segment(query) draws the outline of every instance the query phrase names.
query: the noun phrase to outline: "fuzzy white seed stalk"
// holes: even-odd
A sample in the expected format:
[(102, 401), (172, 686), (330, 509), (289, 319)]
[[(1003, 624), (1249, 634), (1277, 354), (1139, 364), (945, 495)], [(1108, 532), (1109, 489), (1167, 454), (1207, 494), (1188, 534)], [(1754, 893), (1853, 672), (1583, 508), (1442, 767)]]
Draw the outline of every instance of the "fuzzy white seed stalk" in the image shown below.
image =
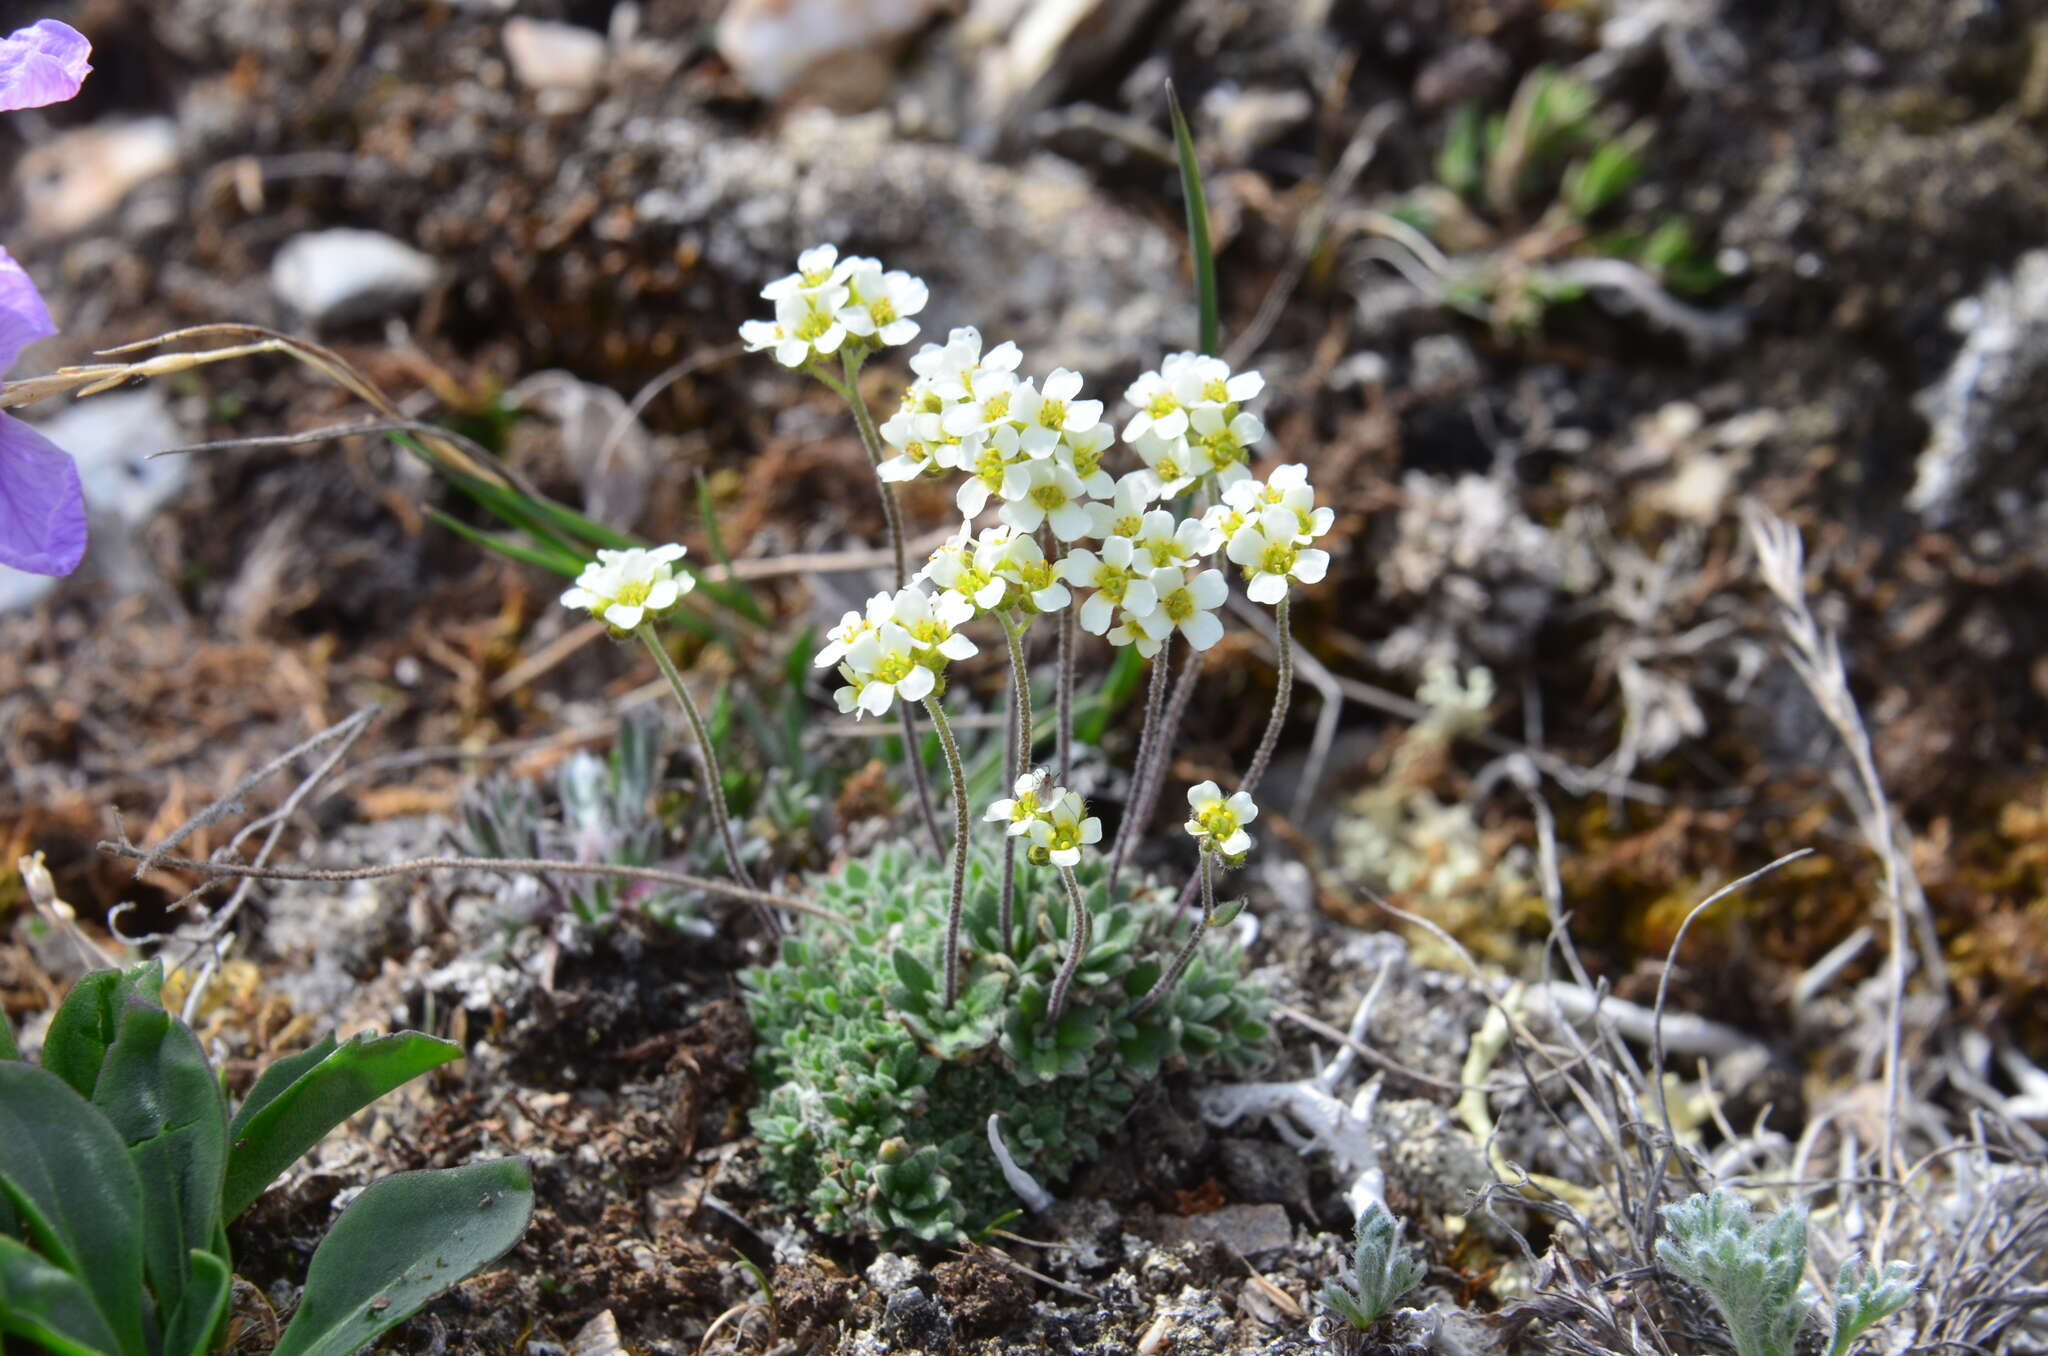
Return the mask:
[[(721, 769), (712, 740), (699, 710), (672, 658), (660, 641), (651, 622), (643, 622), (634, 632), (662, 671), (685, 714), (693, 734), (701, 760), (707, 802), (712, 814), (729, 870), (737, 883), (749, 889), (755, 888), (753, 879), (741, 858), (724, 793)], [(763, 910), (763, 915), (773, 931), (780, 931), (772, 915)]]
[(926, 696), (924, 704), (941, 739), (951, 779), (955, 811), (955, 833), (951, 895), (945, 936), (944, 973), (945, 1007), (950, 1009), (957, 999), (960, 983), (960, 941), (966, 881), (969, 825), (969, 809), (962, 761), (953, 732), (941, 706), (935, 696)]
[(1092, 915), (1086, 905), (1074, 873), (1070, 867), (1061, 866), (1057, 869), (1069, 904), (1069, 949), (1055, 980), (1048, 1003), (1047, 1019), (1056, 1024), (1066, 1011), (1073, 982), (1081, 963), (1092, 943)]
[[(1015, 785), (1020, 767), (1032, 756), (1034, 723), (1028, 671), (1023, 644), (1029, 623), (1014, 624), (1005, 617), (1003, 621), (1010, 659), (1013, 707), (1005, 765), (1005, 786)], [(1013, 943), (1016, 835), (1005, 834), (999, 914), (999, 936), (1006, 953)]]
[(1192, 926), (1189, 937), (1175, 955), (1164, 973), (1130, 1011), (1129, 1016), (1135, 1017), (1145, 1012), (1171, 992), (1193, 960), (1204, 937), (1213, 924), (1216, 913), (1214, 891), (1213, 868), (1214, 854), (1205, 848), (1200, 852), (1198, 871), (1191, 885), (1199, 885), (1203, 910)]

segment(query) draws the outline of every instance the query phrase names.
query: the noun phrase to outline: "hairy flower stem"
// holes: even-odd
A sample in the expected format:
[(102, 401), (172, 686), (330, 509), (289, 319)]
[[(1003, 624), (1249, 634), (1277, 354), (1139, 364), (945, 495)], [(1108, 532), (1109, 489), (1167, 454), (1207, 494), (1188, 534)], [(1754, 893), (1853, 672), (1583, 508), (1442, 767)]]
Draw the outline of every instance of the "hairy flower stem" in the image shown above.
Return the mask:
[[(1005, 787), (1014, 786), (1023, 765), (1030, 762), (1033, 752), (1033, 717), (1028, 668), (1023, 644), (1030, 623), (1013, 624), (1006, 616), (1003, 620), (1011, 666), (1013, 720), (1010, 725), (1005, 764)], [(1005, 833), (999, 917), (999, 935), (1006, 953), (1011, 948), (1014, 911), (1016, 837)]]
[[(1148, 825), (1152, 820), (1165, 777), (1171, 765), (1172, 754), (1185, 713), (1202, 670), (1200, 656), (1191, 651), (1172, 689), (1165, 714), (1154, 734), (1148, 764), (1140, 770), (1141, 785), (1134, 812), (1136, 824)], [(1193, 879), (1182, 895), (1181, 913), (1192, 896)]]
[(1077, 881), (1071, 868), (1062, 866), (1057, 869), (1067, 897), (1070, 914), (1070, 939), (1068, 952), (1055, 979), (1048, 1003), (1047, 1020), (1056, 1024), (1064, 1015), (1075, 975), (1092, 942), (1092, 916), (1087, 908)]
[[(894, 560), (894, 589), (901, 591), (909, 582), (898, 486), (880, 479), (879, 469), (883, 456), (881, 437), (858, 385), (858, 374), (866, 354), (856, 355), (852, 348), (841, 349), (844, 382), (835, 379), (814, 362), (810, 370), (817, 379), (841, 396), (853, 414), (871, 469), (877, 470), (877, 483)], [(935, 851), (944, 852), (944, 843), (927, 770), (924, 766), (913, 707), (903, 703), (899, 708), (905, 753), (921, 816), (933, 841)]]
[(1075, 621), (1076, 609), (1070, 607), (1062, 610), (1059, 616), (1057, 634), (1057, 670), (1056, 715), (1058, 784), (1065, 786), (1070, 779), (1072, 764), (1072, 714), (1075, 680), (1075, 656), (1076, 652)]
[(1152, 660), (1146, 711), (1139, 744), (1133, 766), (1132, 790), (1113, 850), (1107, 881), (1110, 890), (1114, 890), (1130, 845), (1141, 831), (1142, 822), (1136, 812), (1158, 732), (1157, 728), (1165, 702), (1170, 652), (1170, 644), (1163, 645)]
[[(749, 889), (755, 888), (753, 878), (741, 859), (724, 794), (721, 768), (707, 728), (682, 676), (656, 634), (652, 622), (643, 622), (635, 633), (658, 665), (684, 711), (698, 747), (706, 789), (706, 798), (714, 820), (728, 868), (737, 883)], [(757, 905), (772, 934), (779, 933), (780, 928), (772, 913)]]
[(1215, 916), (1215, 904), (1213, 870), (1213, 854), (1204, 849), (1201, 853), (1196, 877), (1190, 882), (1191, 886), (1198, 883), (1202, 900), (1202, 913), (1194, 922), (1189, 937), (1175, 955), (1167, 969), (1127, 1015), (1136, 1018), (1170, 993), (1192, 961)]
[(1290, 705), (1293, 676), (1289, 596), (1283, 595), (1275, 608), (1277, 667), (1277, 685), (1271, 713), (1249, 769), (1240, 783), (1239, 789), (1246, 794), (1254, 794), (1269, 765)]
[(955, 835), (952, 886), (945, 940), (944, 969), (945, 1007), (950, 1010), (957, 998), (960, 980), (959, 942), (963, 916), (968, 854), (969, 817), (968, 794), (959, 750), (949, 723), (935, 695), (922, 699), (942, 742), (951, 778), (955, 813)]

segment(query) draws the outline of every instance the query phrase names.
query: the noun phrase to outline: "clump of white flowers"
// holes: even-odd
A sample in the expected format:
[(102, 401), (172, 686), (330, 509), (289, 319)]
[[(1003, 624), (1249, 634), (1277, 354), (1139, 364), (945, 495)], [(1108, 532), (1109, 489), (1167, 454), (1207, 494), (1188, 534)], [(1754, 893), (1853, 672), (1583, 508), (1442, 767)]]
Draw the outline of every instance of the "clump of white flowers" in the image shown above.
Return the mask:
[[(1245, 406), (1264, 392), (1264, 378), (1208, 355), (1175, 352), (1130, 384), (1121, 435), (1126, 465), (1109, 465), (1120, 435), (1078, 373), (1061, 367), (1034, 378), (1015, 343), (986, 344), (979, 330), (962, 326), (908, 358), (913, 378), (893, 413), (876, 425), (854, 378), (870, 352), (912, 340), (929, 291), (920, 280), (824, 244), (802, 254), (796, 271), (762, 289), (776, 315), (741, 327), (746, 346), (813, 374), (849, 401), (880, 485), (899, 571), (896, 591), (878, 594), (835, 626), (815, 661), (840, 673), (839, 709), (858, 716), (922, 702), (938, 730), (953, 772), (955, 896), (945, 955), (947, 1004), (955, 998), (968, 817), (964, 779), (940, 698), (946, 665), (977, 653), (960, 628), (985, 618), (1002, 625), (1011, 666), (1007, 767), (1013, 793), (988, 806), (983, 820), (1005, 828), (1002, 935), (1008, 938), (1012, 854), (1017, 846), (1066, 875), (1103, 833), (1078, 793), (1066, 788), (1075, 627), (1152, 661), (1151, 687), (1131, 809), (1110, 870), (1113, 881), (1129, 836), (1146, 819), (1171, 757), (1172, 731), (1161, 725), (1169, 646), (1178, 635), (1192, 654), (1212, 649), (1222, 639), (1231, 579), (1216, 556), (1240, 567), (1250, 599), (1275, 606), (1281, 678), (1260, 751), (1233, 795), (1209, 781), (1191, 791), (1188, 827), (1200, 850), (1204, 928), (1217, 920), (1211, 875), (1215, 863), (1237, 865), (1253, 841), (1244, 828), (1258, 813), (1249, 793), (1262, 775), (1287, 707), (1292, 678), (1287, 610), (1290, 589), (1325, 577), (1333, 512), (1317, 506), (1305, 465), (1285, 465), (1260, 482), (1251, 463), (1268, 430)], [(955, 506), (964, 520), (911, 578), (903, 561), (898, 485), (956, 475)], [(1058, 773), (1025, 769), (1034, 746), (1026, 644), (1036, 619), (1058, 619)], [(1066, 979), (1087, 948), (1090, 923), (1070, 879), (1075, 915)], [(1180, 712), (1200, 665), (1187, 662), (1171, 710)], [(1169, 987), (1193, 952), (1184, 949), (1159, 985)], [(842, 376), (826, 372), (822, 359), (837, 354)]]
[(595, 561), (582, 569), (573, 586), (561, 595), (560, 602), (568, 608), (585, 610), (618, 633), (635, 631), (645, 621), (671, 611), (696, 584), (689, 574), (676, 575), (674, 565), (686, 555), (686, 548), (678, 543), (652, 548), (598, 549)]
[(864, 612), (848, 611), (813, 660), (818, 667), (835, 666), (846, 684), (834, 694), (842, 713), (883, 715), (897, 699), (920, 702), (934, 693), (947, 663), (977, 654), (976, 644), (955, 629), (973, 616), (973, 606), (952, 592), (932, 595), (914, 586), (873, 595)]
[(760, 295), (775, 304), (774, 319), (744, 321), (739, 332), (748, 351), (769, 351), (785, 367), (802, 368), (839, 353), (844, 346), (900, 346), (915, 338), (920, 329), (910, 317), (922, 311), (929, 297), (924, 282), (902, 271), (884, 271), (878, 261), (857, 256), (840, 259), (836, 245), (824, 244), (802, 252), (796, 271), (764, 286)]

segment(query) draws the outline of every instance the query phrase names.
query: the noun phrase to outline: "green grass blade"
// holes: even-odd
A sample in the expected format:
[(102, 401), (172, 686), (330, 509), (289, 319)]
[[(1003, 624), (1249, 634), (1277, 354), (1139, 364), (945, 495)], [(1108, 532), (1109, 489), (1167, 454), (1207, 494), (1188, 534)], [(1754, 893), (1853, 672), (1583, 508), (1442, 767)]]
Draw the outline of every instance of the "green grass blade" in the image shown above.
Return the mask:
[(549, 550), (523, 545), (483, 531), (462, 522), (441, 510), (429, 507), (424, 511), (431, 520), (475, 544), (513, 559), (572, 578), (579, 574), (586, 562), (559, 548)]
[(1220, 309), (1215, 262), (1202, 179), (1192, 135), (1171, 81), (1166, 87), (1179, 164), (1200, 319), (1200, 351), (1214, 356), (1220, 347)]

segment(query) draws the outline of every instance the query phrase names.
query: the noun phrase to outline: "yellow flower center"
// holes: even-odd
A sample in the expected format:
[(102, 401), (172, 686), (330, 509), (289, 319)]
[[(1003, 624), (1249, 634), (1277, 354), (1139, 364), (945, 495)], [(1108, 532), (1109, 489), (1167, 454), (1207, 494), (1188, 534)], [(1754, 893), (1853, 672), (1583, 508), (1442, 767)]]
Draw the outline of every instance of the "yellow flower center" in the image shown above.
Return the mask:
[(824, 335), (832, 326), (832, 318), (822, 311), (813, 310), (808, 312), (796, 331), (796, 337), (809, 342), (814, 341)]
[(1197, 812), (1195, 817), (1205, 834), (1220, 844), (1236, 833), (1239, 827), (1237, 818), (1224, 801), (1219, 801)]
[(1063, 427), (1067, 416), (1067, 407), (1065, 402), (1057, 399), (1046, 399), (1041, 404), (1038, 416), (1039, 425), (1048, 429), (1057, 430)]
[(1114, 519), (1111, 535), (1135, 538), (1142, 529), (1142, 520), (1140, 515), (1132, 514)]
[(1067, 495), (1058, 485), (1049, 483), (1038, 486), (1031, 491), (1031, 498), (1034, 504), (1046, 512), (1052, 512), (1064, 506), (1067, 501)]
[(1175, 412), (1179, 407), (1177, 400), (1170, 391), (1163, 390), (1154, 394), (1147, 404), (1146, 411), (1153, 419), (1160, 419)]
[(1198, 609), (1196, 603), (1191, 594), (1185, 587), (1174, 591), (1162, 600), (1162, 606), (1170, 619), (1177, 624), (1186, 622), (1194, 616)]
[(1261, 572), (1285, 576), (1290, 574), (1296, 562), (1298, 550), (1291, 542), (1272, 542), (1267, 545), (1261, 555), (1259, 567)]
[(1074, 469), (1083, 480), (1093, 476), (1099, 470), (1102, 455), (1101, 450), (1071, 447)]
[(914, 667), (913, 660), (906, 654), (890, 654), (882, 656), (875, 666), (874, 676), (876, 680), (893, 685), (906, 679)]
[(1007, 393), (998, 393), (987, 400), (985, 407), (985, 418), (991, 422), (1007, 416), (1012, 397)]
[(622, 586), (614, 600), (617, 605), (635, 606), (644, 605), (651, 592), (651, 582), (642, 580), (635, 580)]
[(870, 316), (877, 327), (886, 326), (893, 323), (899, 318), (892, 301), (886, 297), (881, 297), (872, 302), (868, 307)]
[(1129, 569), (1104, 563), (1099, 569), (1094, 582), (1098, 590), (1112, 602), (1121, 603), (1134, 576)]
[(1220, 379), (1212, 379), (1205, 383), (1203, 390), (1203, 399), (1213, 403), (1223, 404), (1228, 402), (1228, 394), (1227, 387), (1224, 381)]

